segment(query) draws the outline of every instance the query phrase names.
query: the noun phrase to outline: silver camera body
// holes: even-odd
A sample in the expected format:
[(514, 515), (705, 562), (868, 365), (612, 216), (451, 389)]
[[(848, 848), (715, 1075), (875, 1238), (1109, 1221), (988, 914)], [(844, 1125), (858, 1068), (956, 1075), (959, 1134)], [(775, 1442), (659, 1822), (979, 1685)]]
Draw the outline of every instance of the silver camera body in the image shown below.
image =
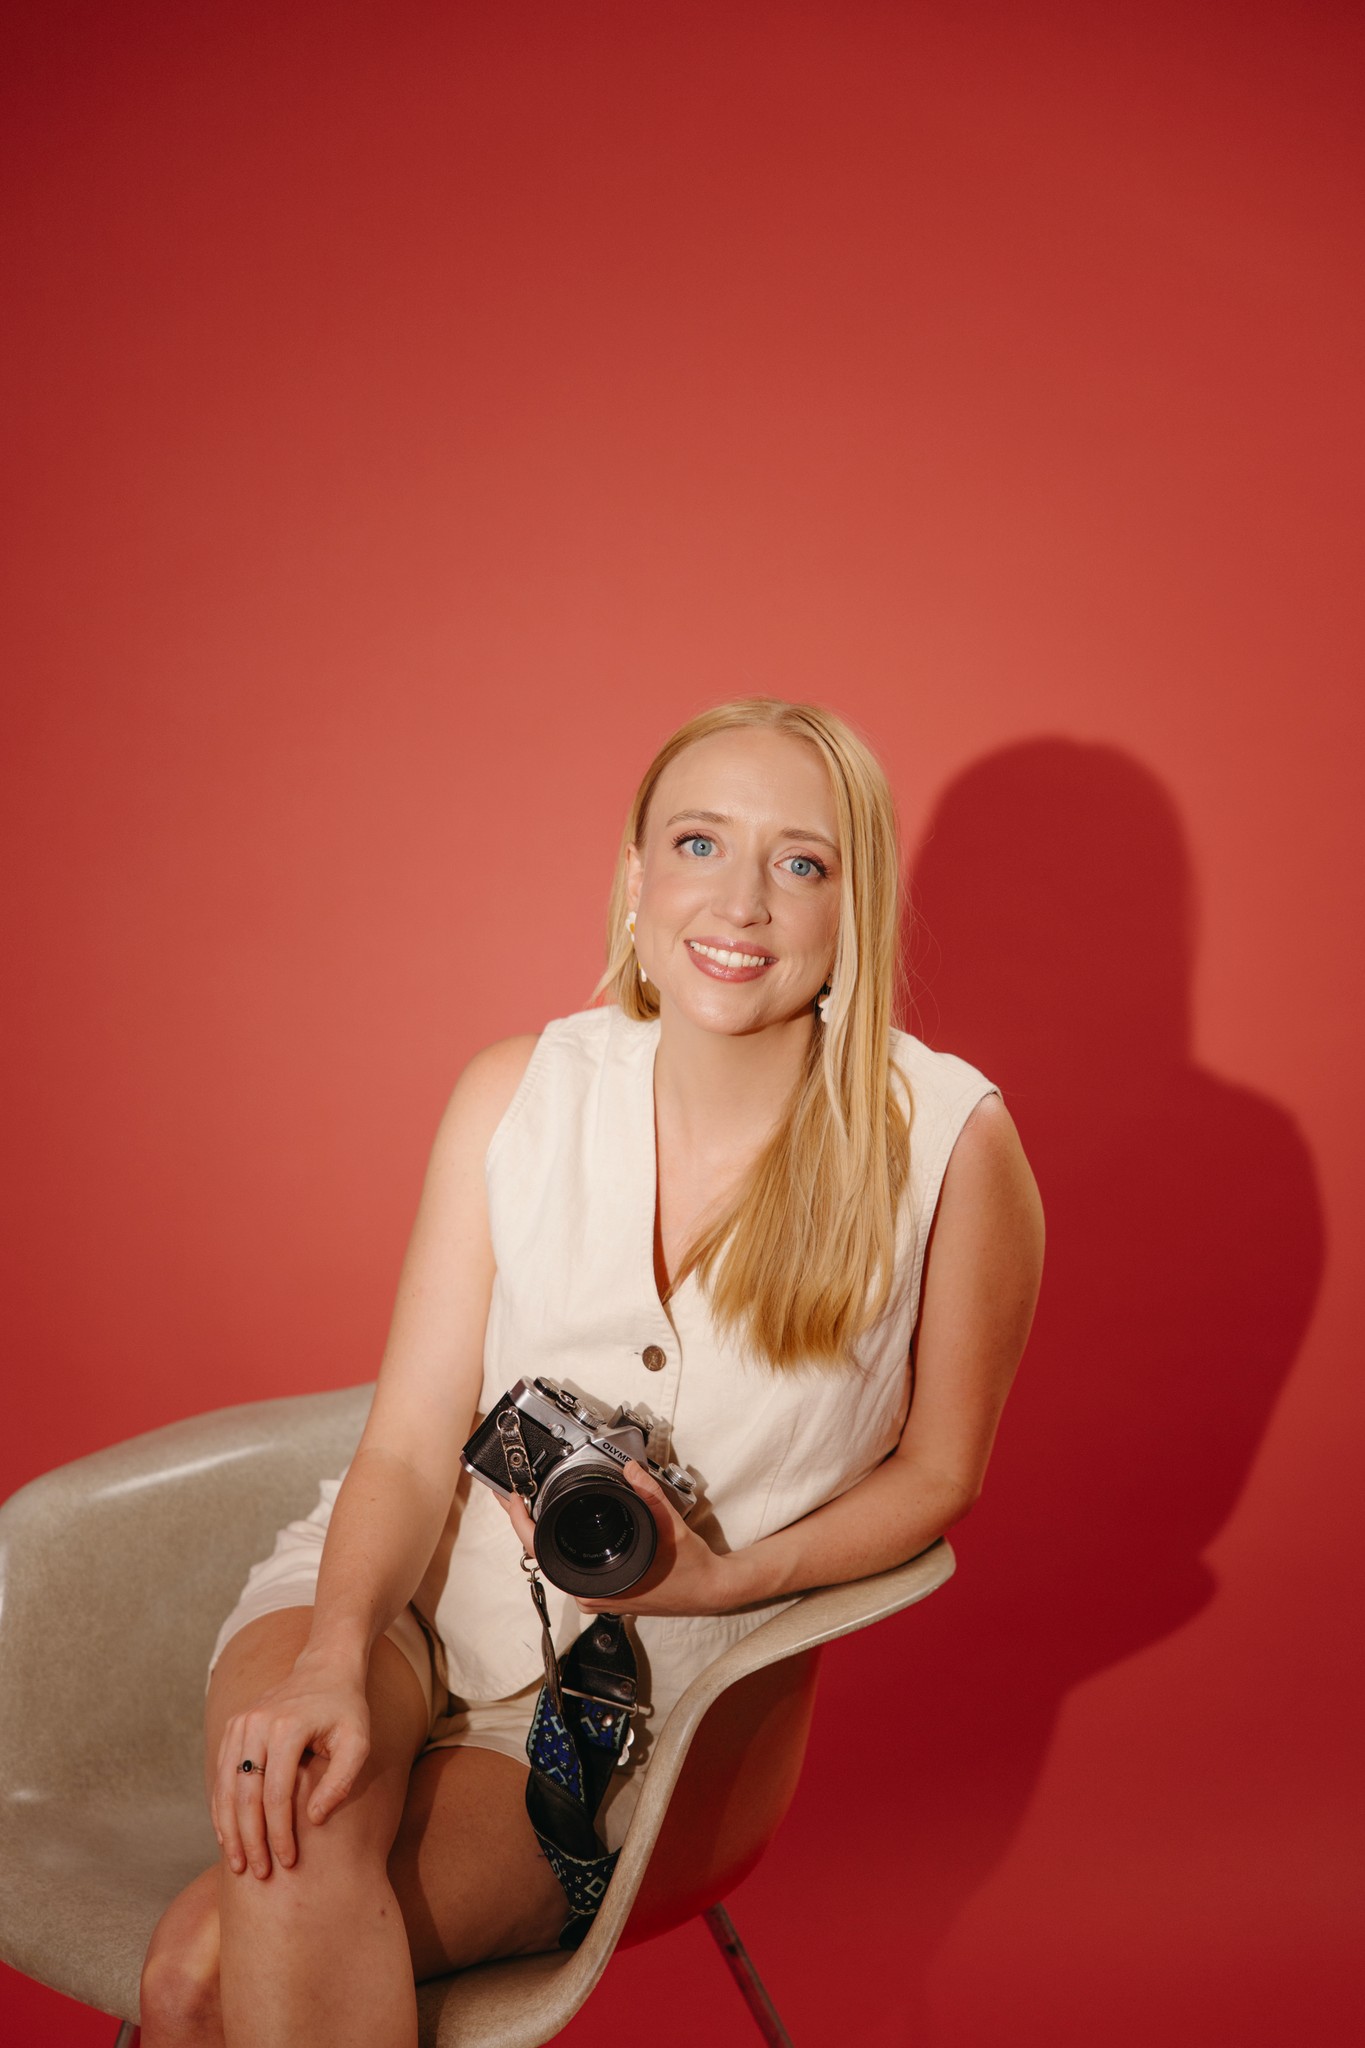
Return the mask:
[(632, 1458), (649, 1472), (682, 1516), (689, 1516), (697, 1497), (689, 1475), (677, 1464), (658, 1464), (648, 1456), (649, 1423), (623, 1405), (610, 1412), (547, 1377), (519, 1380), (498, 1401), (462, 1449), (463, 1468), (504, 1499), (520, 1495), (535, 1522), (534, 1554), (545, 1579), (580, 1598), (616, 1598), (646, 1574), (657, 1550), (657, 1528), (649, 1505), (628, 1483), (621, 1468)]

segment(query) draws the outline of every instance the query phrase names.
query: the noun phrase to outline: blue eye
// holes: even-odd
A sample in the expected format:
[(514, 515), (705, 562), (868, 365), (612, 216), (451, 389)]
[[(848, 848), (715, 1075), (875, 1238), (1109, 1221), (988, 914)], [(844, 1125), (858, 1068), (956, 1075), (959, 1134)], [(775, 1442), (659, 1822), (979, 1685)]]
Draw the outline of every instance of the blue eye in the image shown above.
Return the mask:
[(826, 878), (829, 872), (826, 866), (813, 856), (798, 855), (790, 857), (791, 871), (801, 879), (812, 877)]
[[(675, 846), (689, 845), (694, 848), (699, 847), (710, 849), (714, 849), (714, 842), (705, 836), (697, 834), (683, 834), (674, 842)], [(706, 856), (698, 854), (698, 859)]]

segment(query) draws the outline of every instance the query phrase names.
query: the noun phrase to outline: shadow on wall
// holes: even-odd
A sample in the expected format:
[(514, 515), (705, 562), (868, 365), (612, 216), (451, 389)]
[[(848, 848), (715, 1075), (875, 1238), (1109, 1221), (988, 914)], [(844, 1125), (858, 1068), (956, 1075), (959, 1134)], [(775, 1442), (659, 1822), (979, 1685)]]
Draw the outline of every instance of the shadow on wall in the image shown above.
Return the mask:
[(953, 1588), (905, 1621), (857, 1638), (828, 1668), (810, 1759), (825, 1784), (837, 1780), (848, 1715), (869, 1699), (885, 1736), (875, 1798), (841, 1800), (836, 1854), (886, 1902), (907, 2039), (928, 2040), (932, 2030), (919, 2001), (924, 1971), (950, 1923), (1006, 1851), (1040, 1771), (1067, 1689), (1179, 1628), (1217, 1594), (1202, 1554), (1232, 1511), (1306, 1326), (1321, 1275), (1323, 1227), (1312, 1159), (1292, 1119), (1272, 1101), (1196, 1067), (1190, 1056), (1192, 881), (1182, 831), (1168, 794), (1149, 772), (1115, 749), (1045, 737), (976, 763), (943, 794), (913, 867), (917, 1033), (973, 1062), (1000, 1084), (1037, 1174), (1048, 1218), (1047, 1264), (1034, 1334), (1004, 1418), (983, 1499), (955, 1538), (962, 1564)]

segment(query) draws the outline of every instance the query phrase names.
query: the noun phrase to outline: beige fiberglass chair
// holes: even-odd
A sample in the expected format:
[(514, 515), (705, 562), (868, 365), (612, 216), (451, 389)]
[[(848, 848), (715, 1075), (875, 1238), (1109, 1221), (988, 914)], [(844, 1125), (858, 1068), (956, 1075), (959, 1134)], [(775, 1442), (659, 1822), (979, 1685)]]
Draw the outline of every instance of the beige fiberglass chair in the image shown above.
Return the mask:
[[(123, 2020), (119, 2042), (133, 2040), (141, 1956), (165, 1904), (217, 1854), (200, 1784), (204, 1671), (218, 1619), (233, 1603), (248, 1565), (269, 1550), (276, 1528), (312, 1507), (319, 1478), (341, 1470), (359, 1438), (371, 1391), (365, 1388), (247, 1405), (172, 1425), (72, 1463), (23, 1488), (0, 1509), (0, 1956), (20, 1971)], [(606, 1900), (582, 1948), (480, 1967), (420, 1988), (422, 2048), (538, 2048), (565, 2026), (596, 1984), (618, 1939), (630, 1944), (705, 1912), (766, 2040), (787, 2040), (718, 1903), (754, 1866), (790, 1802), (799, 1774), (814, 1696), (819, 1645), (898, 1611), (938, 1588), (953, 1571), (952, 1549), (941, 1541), (909, 1564), (866, 1581), (810, 1593), (719, 1657), (689, 1688), (655, 1737), (651, 1765)]]

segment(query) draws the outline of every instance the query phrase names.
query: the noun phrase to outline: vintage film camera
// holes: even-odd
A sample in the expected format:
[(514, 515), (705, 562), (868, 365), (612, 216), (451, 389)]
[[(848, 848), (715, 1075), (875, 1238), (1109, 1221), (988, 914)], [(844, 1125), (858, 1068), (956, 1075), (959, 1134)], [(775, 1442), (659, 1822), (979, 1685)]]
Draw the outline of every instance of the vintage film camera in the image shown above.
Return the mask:
[(687, 1473), (676, 1464), (658, 1465), (647, 1455), (648, 1424), (623, 1405), (610, 1414), (547, 1377), (518, 1381), (495, 1405), (461, 1451), (462, 1466), (503, 1498), (520, 1493), (535, 1523), (534, 1555), (546, 1579), (580, 1598), (615, 1598), (646, 1574), (657, 1548), (657, 1528), (648, 1505), (625, 1480), (621, 1468), (632, 1457), (649, 1472), (684, 1518), (696, 1503), (695, 1489)]

